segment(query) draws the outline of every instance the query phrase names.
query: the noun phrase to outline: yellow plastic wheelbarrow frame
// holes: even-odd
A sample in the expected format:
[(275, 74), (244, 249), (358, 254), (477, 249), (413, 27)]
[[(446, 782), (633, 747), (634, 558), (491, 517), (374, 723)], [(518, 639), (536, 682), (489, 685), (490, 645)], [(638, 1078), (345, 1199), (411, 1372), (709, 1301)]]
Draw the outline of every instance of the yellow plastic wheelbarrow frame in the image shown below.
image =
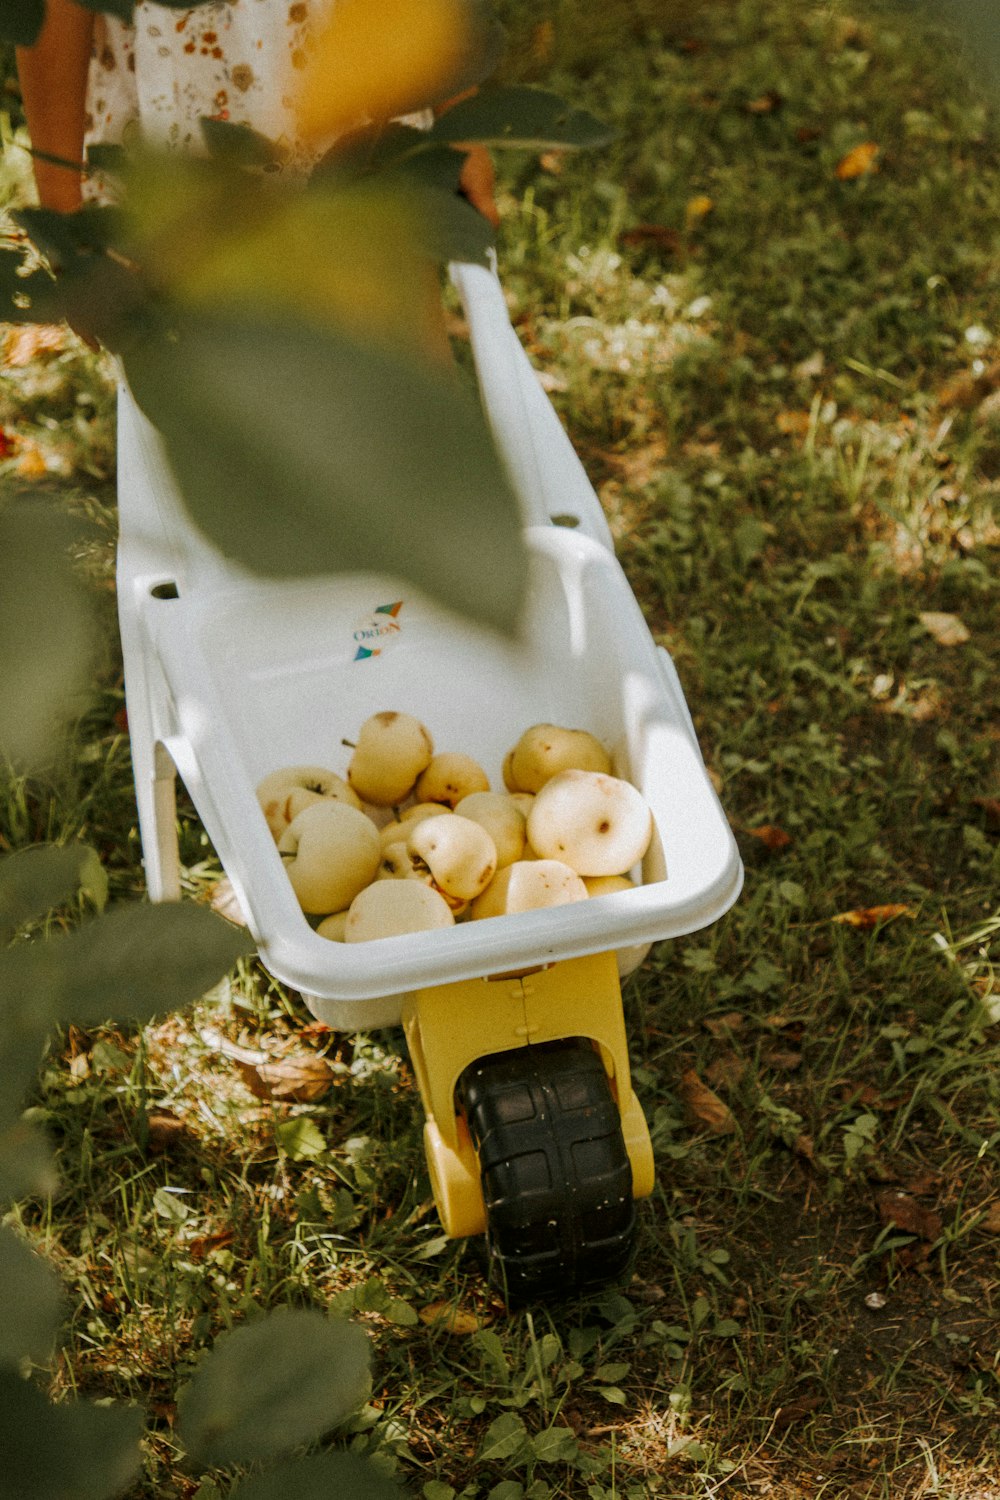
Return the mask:
[(422, 989), (409, 996), (403, 1008), (403, 1022), (411, 1060), (425, 1111), (424, 1144), (435, 1201), (446, 1233), (453, 1238), (485, 1233), (487, 1218), (476, 1154), (465, 1119), (456, 1106), (456, 1087), (463, 1071), (482, 1056), (579, 1036), (597, 1044), (621, 1118), (624, 1142), (631, 1165), (634, 1198), (648, 1196), (654, 1188), (655, 1168), (648, 1127), (632, 1086), (619, 978), (614, 952), (561, 961), (548, 968), (515, 975), (470, 980)]

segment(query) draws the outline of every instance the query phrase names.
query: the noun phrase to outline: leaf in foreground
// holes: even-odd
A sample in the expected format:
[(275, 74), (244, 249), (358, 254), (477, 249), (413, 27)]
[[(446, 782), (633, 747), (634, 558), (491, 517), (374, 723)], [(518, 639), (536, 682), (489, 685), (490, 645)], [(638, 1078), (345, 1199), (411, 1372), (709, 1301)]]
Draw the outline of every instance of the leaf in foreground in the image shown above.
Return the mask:
[(112, 1019), (144, 1021), (197, 1000), (241, 958), (254, 950), (250, 936), (194, 903), (125, 904), (63, 936), (36, 943), (16, 946), (0, 958), (0, 992), (31, 999), (41, 1024), (48, 1026), (57, 1021), (73, 1021), (86, 1026)]
[(107, 891), (107, 877), (94, 850), (85, 844), (71, 844), (66, 846), (40, 845), (17, 851), (0, 859), (0, 943), (12, 937), (19, 927), (73, 898), (82, 890), (99, 906), (104, 907)]
[(63, 1298), (59, 1279), (44, 1259), (10, 1228), (2, 1227), (0, 1231), (0, 1366), (18, 1367), (25, 1358), (39, 1365), (46, 1361), (52, 1350), (60, 1322)]
[(550, 92), (532, 87), (511, 87), (481, 91), (441, 115), (428, 134), (429, 141), (478, 142), (495, 146), (517, 147), (533, 150), (594, 148), (608, 144), (614, 138), (614, 130), (587, 111), (570, 106), (562, 97)]
[[(29, 1122), (17, 1120), (6, 1128), (0, 1127), (0, 1207), (28, 1196), (52, 1194), (57, 1184), (57, 1178), (51, 1150), (43, 1134)], [(8, 1112), (0, 1107), (0, 1115)]]
[(7, 1370), (0, 1370), (0, 1494), (18, 1500), (111, 1500), (126, 1490), (141, 1466), (140, 1439), (144, 1423), (141, 1409), (121, 1405), (101, 1406), (85, 1401), (49, 1402), (37, 1388)]
[(258, 573), (279, 577), (363, 569), (405, 578), (459, 612), (512, 632), (524, 595), (526, 568), (517, 505), (493, 447), (478, 402), (455, 374), (289, 320), (251, 321), (179, 314), (176, 342), (146, 340), (125, 355), (126, 371), (137, 400), (164, 436), (181, 493), (196, 524), (224, 554)]
[(45, 12), (44, 0), (3, 0), (0, 10), (0, 40), (20, 46), (30, 46), (34, 44), (43, 23)]
[(370, 1386), (368, 1337), (358, 1325), (301, 1309), (279, 1309), (220, 1337), (179, 1398), (178, 1432), (191, 1458), (207, 1466), (247, 1463), (274, 1455), (321, 1437), (351, 1414), (366, 1400)]
[(365, 1458), (347, 1453), (333, 1453), (286, 1462), (238, 1485), (230, 1494), (229, 1500), (292, 1500), (364, 1500), (400, 1500), (404, 1493), (393, 1480), (380, 1473)]
[(62, 720), (82, 704), (92, 651), (93, 627), (84, 593), (71, 571), (64, 549), (74, 531), (68, 518), (37, 506), (11, 505), (0, 511), (0, 749), (18, 764), (38, 765), (50, 757), (53, 740)]

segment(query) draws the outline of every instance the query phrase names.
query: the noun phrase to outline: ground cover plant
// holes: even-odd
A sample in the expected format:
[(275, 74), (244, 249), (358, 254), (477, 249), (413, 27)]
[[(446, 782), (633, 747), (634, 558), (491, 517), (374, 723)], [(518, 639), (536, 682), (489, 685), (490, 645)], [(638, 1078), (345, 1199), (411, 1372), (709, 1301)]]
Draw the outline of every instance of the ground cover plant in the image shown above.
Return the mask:
[[(528, 1500), (731, 1494), (981, 1497), (1000, 1493), (996, 1440), (1000, 1110), (996, 960), (1000, 787), (996, 642), (1000, 388), (995, 242), (1000, 194), (992, 98), (959, 51), (907, 14), (761, 0), (531, 8), (508, 3), (508, 79), (550, 86), (616, 126), (617, 140), (594, 158), (525, 155), (502, 163), (500, 263), (515, 322), (599, 489), (626, 569), (655, 636), (671, 649), (748, 870), (744, 897), (714, 929), (656, 949), (625, 993), (637, 1088), (653, 1130), (659, 1182), (643, 1208), (634, 1278), (586, 1302), (509, 1313), (486, 1287), (476, 1249), (441, 1237), (422, 1160), (419, 1105), (400, 1034), (334, 1035), (248, 959), (197, 1006), (141, 1030), (68, 1026), (51, 1045), (30, 1111), (57, 1145), (58, 1189), (7, 1214), (59, 1271), (68, 1308), (51, 1391), (144, 1403), (152, 1423), (133, 1500), (226, 1496), (233, 1472), (184, 1464), (177, 1396), (213, 1339), (254, 1313), (290, 1303), (344, 1313), (371, 1334), (373, 1390), (334, 1439), (426, 1500)], [(60, 765), (44, 777), (5, 776), (0, 849), (83, 838), (99, 852), (114, 897), (143, 892), (111, 593), (114, 540), (110, 369), (66, 334), (28, 327), (6, 335), (0, 413), (7, 473), (25, 488), (54, 482), (94, 525), (81, 563), (105, 625), (97, 691)], [(189, 804), (181, 805), (181, 840), (188, 899), (222, 905), (221, 869)], [(45, 925), (70, 928), (76, 911), (64, 906)]]

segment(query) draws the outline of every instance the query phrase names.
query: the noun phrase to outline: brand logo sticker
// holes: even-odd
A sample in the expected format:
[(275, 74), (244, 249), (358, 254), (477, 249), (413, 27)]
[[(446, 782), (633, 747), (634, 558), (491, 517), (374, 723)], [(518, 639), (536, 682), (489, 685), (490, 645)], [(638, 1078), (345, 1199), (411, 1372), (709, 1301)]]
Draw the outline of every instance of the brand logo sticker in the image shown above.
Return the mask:
[(353, 634), (356, 650), (353, 660), (360, 661), (381, 655), (394, 638), (400, 634), (402, 629), (399, 617), (404, 601), (399, 600), (376, 606), (369, 617), (354, 630)]

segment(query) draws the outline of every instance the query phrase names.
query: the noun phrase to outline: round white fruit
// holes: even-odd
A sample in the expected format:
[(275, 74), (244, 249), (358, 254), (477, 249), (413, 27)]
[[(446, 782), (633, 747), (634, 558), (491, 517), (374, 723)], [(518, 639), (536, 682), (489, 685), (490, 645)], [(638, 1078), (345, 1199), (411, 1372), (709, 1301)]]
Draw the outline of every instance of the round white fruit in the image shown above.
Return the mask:
[(365, 814), (343, 803), (325, 799), (299, 813), (282, 835), (278, 847), (287, 873), (300, 904), (305, 913), (323, 915), (345, 910), (360, 890), (374, 879), (382, 854), (377, 828)]
[(466, 796), (455, 808), (455, 814), (480, 824), (491, 837), (496, 848), (498, 869), (510, 864), (523, 857), (526, 838), (526, 819), (510, 795), (488, 791), (479, 791)]
[(348, 914), (347, 909), (326, 917), (318, 924), (316, 931), (319, 936), (332, 941), (345, 942), (346, 921)]
[(513, 914), (539, 908), (558, 906), (588, 899), (583, 879), (561, 861), (539, 859), (516, 862), (499, 870), (487, 888), (471, 905), (470, 918), (477, 919)]
[(277, 840), (297, 814), (306, 807), (327, 798), (342, 802), (361, 810), (360, 799), (345, 780), (327, 768), (310, 765), (297, 765), (277, 769), (266, 776), (257, 786), (257, 796), (272, 834)]
[[(631, 891), (636, 889), (634, 882), (625, 875), (617, 876), (585, 877), (584, 881), (591, 899), (621, 891)], [(624, 980), (639, 967), (649, 954), (651, 944), (647, 942), (616, 949), (615, 956), (620, 980)]]
[(516, 794), (522, 791), (515, 780), (512, 767), (514, 752), (513, 747), (505, 756), (502, 763), (502, 778), (507, 791), (512, 794)]
[(460, 752), (441, 752), (433, 757), (416, 782), (415, 793), (422, 800), (444, 804), (453, 809), (467, 796), (477, 791), (488, 791), (490, 787), (489, 778), (481, 765), (470, 756)]
[(623, 874), (641, 859), (651, 840), (653, 828), (652, 812), (641, 793), (627, 781), (603, 773), (569, 768), (551, 779), (539, 790), (527, 821), (528, 838), (534, 850), (543, 858), (562, 860), (582, 876)]
[(584, 883), (590, 898), (626, 890), (632, 890), (636, 888), (634, 882), (626, 875), (592, 876), (584, 877)]
[(523, 733), (511, 752), (510, 761), (510, 775), (516, 790), (536, 793), (554, 776), (569, 768), (609, 774), (611, 770), (611, 759), (605, 747), (589, 731), (542, 723), (532, 726)]
[(377, 880), (391, 879), (395, 880), (404, 879), (423, 878), (415, 868), (404, 838), (383, 847), (381, 859), (376, 876)]
[(413, 827), (424, 818), (431, 816), (439, 816), (447, 811), (442, 804), (430, 802), (422, 802), (401, 811), (399, 818), (386, 823), (380, 831), (380, 837), (384, 847), (401, 840), (405, 841)]
[(394, 711), (383, 711), (370, 716), (361, 726), (348, 769), (348, 781), (361, 800), (376, 806), (388, 807), (398, 805), (410, 794), (418, 777), (433, 757), (433, 742), (425, 726), (412, 715)]
[(472, 899), (481, 893), (492, 879), (497, 867), (497, 852), (492, 839), (485, 829), (471, 820), (452, 813), (436, 818), (429, 818), (418, 823), (407, 839), (407, 850), (419, 869), (421, 863), (427, 868), (434, 882), (448, 898), (464, 902)]
[(366, 941), (452, 926), (454, 917), (446, 901), (425, 883), (409, 880), (386, 880), (368, 886), (355, 897), (347, 914), (344, 939), (349, 943)]

